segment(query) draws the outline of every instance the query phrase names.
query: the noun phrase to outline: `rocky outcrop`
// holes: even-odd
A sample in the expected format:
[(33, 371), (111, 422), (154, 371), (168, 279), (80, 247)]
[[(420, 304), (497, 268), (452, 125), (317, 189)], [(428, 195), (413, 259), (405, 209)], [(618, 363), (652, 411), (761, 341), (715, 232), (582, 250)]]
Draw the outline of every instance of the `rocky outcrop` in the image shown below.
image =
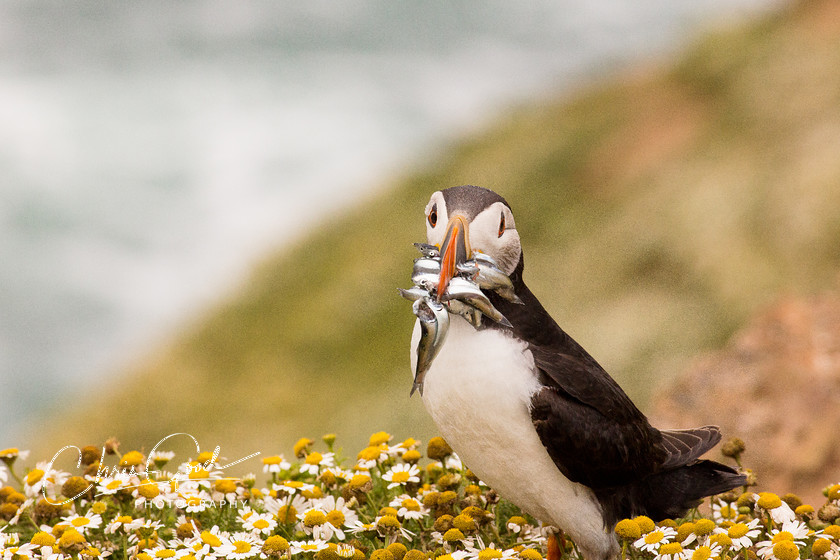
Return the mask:
[(809, 298), (790, 296), (784, 298), (752, 320), (749, 325), (736, 334), (726, 348), (701, 358), (671, 385), (666, 387), (653, 399), (650, 412), (655, 425), (663, 427), (682, 427), (712, 423), (720, 426), (725, 438), (735, 436), (742, 438), (748, 446), (743, 459), (744, 465), (757, 471), (760, 488), (781, 493), (794, 492), (814, 504), (822, 503), (821, 489), (827, 484), (840, 481), (840, 321), (840, 290)]

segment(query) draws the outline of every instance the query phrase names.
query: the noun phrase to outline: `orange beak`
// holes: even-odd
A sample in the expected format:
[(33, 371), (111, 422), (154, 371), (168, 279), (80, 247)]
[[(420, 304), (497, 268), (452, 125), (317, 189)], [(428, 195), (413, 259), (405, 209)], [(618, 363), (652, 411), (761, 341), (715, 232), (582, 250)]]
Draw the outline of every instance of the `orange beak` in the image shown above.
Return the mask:
[(451, 279), (455, 274), (457, 264), (462, 263), (469, 259), (471, 255), (471, 250), (468, 237), (468, 231), (466, 219), (461, 214), (456, 214), (448, 221), (446, 233), (440, 248), (441, 260), (441, 270), (437, 293), (438, 302), (445, 292)]

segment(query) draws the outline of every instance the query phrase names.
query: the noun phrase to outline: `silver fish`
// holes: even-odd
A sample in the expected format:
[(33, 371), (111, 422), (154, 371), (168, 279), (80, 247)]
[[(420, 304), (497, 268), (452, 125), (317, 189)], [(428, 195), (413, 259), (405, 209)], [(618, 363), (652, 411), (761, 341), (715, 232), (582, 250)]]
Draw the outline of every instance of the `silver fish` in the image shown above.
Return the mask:
[(441, 263), (439, 258), (421, 257), (414, 260), (414, 264), (413, 273), (429, 272), (428, 273), (440, 274), (441, 268)]
[(456, 264), (456, 269), (459, 274), (474, 281), (477, 277), (480, 270), (478, 265), (473, 261), (468, 261)]
[(488, 265), (494, 268), (499, 269), (497, 262), (492, 257), (485, 253), (484, 253), (477, 250), (472, 253), (472, 259), (478, 263), (483, 263)]
[(410, 301), (416, 301), (425, 297), (430, 297), (429, 292), (421, 287), (415, 285), (413, 288), (407, 289), (398, 288), (400, 295), (404, 298)]
[(477, 262), (478, 273), (475, 280), (481, 288), (490, 289), (494, 291), (504, 298), (514, 303), (521, 304), (523, 303), (520, 298), (516, 295), (510, 278), (500, 270), (494, 266), (489, 266), (481, 262)]
[(414, 380), (410, 396), (418, 389), (422, 397), (424, 378), (432, 363), (442, 347), (449, 329), (449, 314), (445, 306), (430, 298), (425, 298), (414, 301), (413, 310), (420, 322), (421, 336), (416, 350), (417, 358)]
[(436, 290), (439, 283), (439, 273), (423, 272), (416, 272), (412, 274), (412, 282), (416, 285), (430, 292)]
[(453, 299), (446, 302), (446, 305), (450, 312), (457, 314), (463, 317), (476, 329), (480, 327), (482, 314), (478, 309), (461, 301)]
[(478, 286), (466, 279), (459, 277), (453, 277), (445, 294), (442, 295), (441, 300), (446, 301), (459, 300), (475, 308), (485, 315), (504, 326), (512, 327), (511, 323), (494, 307), (487, 297)]
[(425, 243), (414, 243), (414, 245), (425, 257), (429, 257), (433, 258), (436, 257), (440, 258), (440, 250), (436, 246)]

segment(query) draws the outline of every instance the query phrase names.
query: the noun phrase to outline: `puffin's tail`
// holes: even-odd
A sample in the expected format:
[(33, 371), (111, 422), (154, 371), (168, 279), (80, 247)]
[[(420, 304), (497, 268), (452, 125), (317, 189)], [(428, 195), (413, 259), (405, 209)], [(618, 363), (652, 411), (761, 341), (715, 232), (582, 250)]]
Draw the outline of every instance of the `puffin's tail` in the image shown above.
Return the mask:
[(734, 469), (714, 461), (697, 459), (720, 441), (720, 434), (717, 426), (705, 426), (701, 428), (662, 431), (662, 447), (667, 454), (658, 472), (623, 487), (597, 490), (596, 494), (602, 506), (607, 527), (611, 529), (620, 518), (645, 515), (657, 521), (666, 518), (677, 518), (701, 503), (703, 498), (728, 491), (746, 484), (746, 477)]
[(747, 477), (730, 467), (710, 460), (701, 460), (694, 463), (652, 475), (637, 483), (636, 494), (640, 499), (638, 503), (642, 508), (641, 513), (655, 520), (680, 517), (690, 509), (698, 506), (705, 497), (725, 492), (744, 485)]

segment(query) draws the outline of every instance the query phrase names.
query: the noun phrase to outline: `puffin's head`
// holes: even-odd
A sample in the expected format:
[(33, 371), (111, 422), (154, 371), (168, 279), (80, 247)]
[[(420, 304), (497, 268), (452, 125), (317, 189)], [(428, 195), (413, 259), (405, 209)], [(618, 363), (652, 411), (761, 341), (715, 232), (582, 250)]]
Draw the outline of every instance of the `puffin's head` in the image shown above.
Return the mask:
[(472, 258), (472, 252), (477, 251), (487, 254), (495, 260), (500, 270), (510, 277), (519, 263), (522, 251), (512, 212), (504, 198), (489, 189), (475, 186), (457, 186), (433, 193), (425, 210), (426, 218), (427, 242), (440, 248), (442, 265), (438, 292), (443, 293), (455, 272), (456, 265)]

